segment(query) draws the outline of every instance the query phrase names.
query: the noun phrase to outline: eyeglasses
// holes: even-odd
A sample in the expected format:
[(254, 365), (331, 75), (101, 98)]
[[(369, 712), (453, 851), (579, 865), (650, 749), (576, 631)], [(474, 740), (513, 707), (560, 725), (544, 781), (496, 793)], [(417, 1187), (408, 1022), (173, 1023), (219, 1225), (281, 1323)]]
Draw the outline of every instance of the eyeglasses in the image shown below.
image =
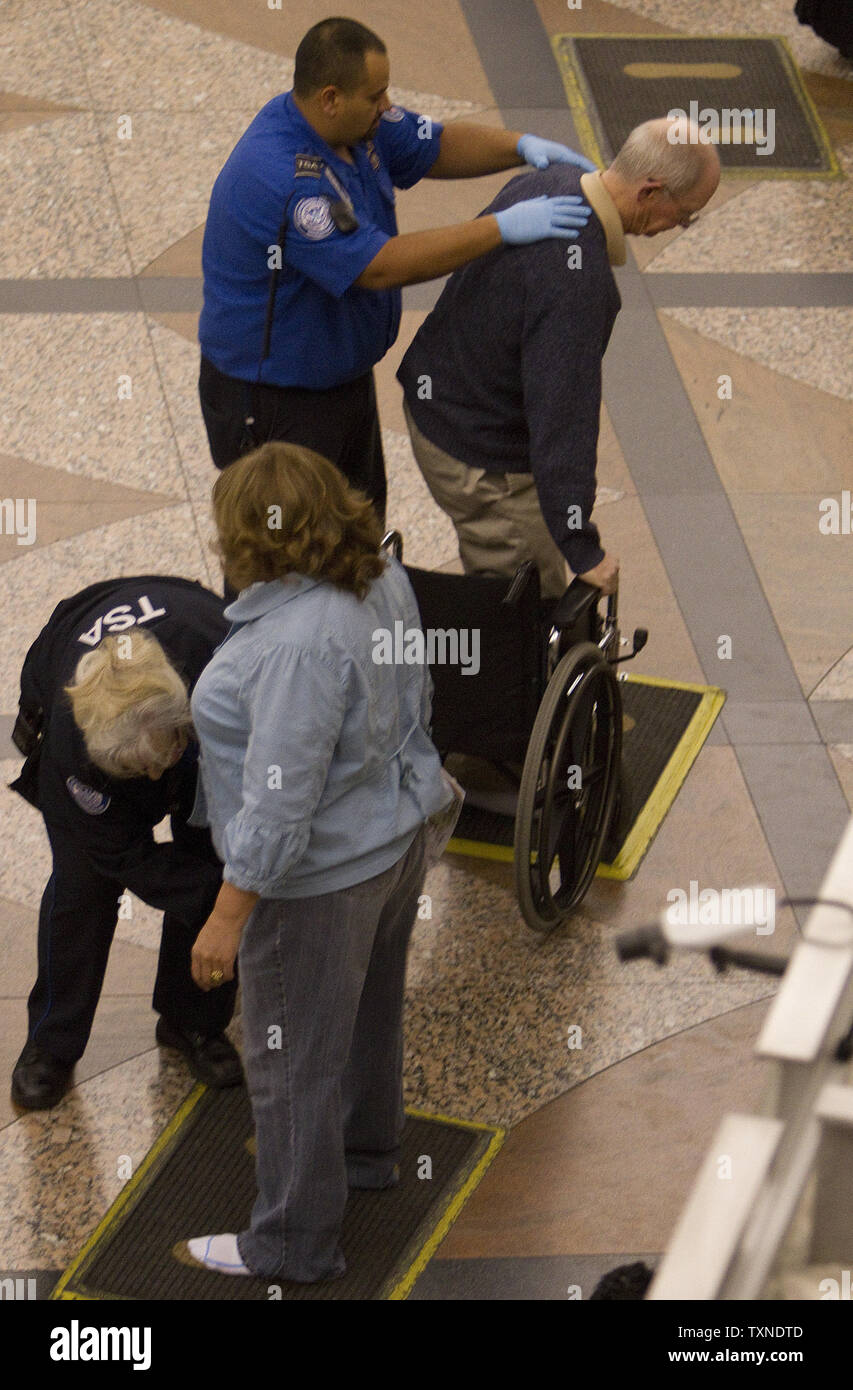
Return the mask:
[[(697, 210), (686, 214), (677, 221), (676, 225), (684, 228), (688, 228), (696, 223), (701, 215)], [(667, 186), (663, 185), (663, 190), (674, 204), (679, 201)]]

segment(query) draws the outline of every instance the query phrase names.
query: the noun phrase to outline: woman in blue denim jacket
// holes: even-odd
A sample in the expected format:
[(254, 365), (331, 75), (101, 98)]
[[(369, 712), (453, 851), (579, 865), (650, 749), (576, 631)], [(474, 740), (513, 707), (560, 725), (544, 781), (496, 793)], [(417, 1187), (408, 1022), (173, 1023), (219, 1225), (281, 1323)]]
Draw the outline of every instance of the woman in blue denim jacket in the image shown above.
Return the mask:
[(373, 509), (324, 458), (298, 446), (270, 442), (222, 472), (214, 487), (214, 513), (224, 574), (240, 595), (224, 614), (233, 627), (198, 680), (191, 702), (201, 753), (200, 797), (193, 820), (206, 822), (224, 867), (222, 890), (193, 950), (193, 979), (205, 990), (231, 980), (238, 949), (243, 1006), (244, 1058), (256, 1129), (258, 1194), (247, 1231), (194, 1238), (180, 1254), (213, 1270), (306, 1282), (339, 1276), (346, 1267), (338, 1238), (349, 1187), (383, 1188), (396, 1183), (402, 1125), (402, 1018), (406, 955), (424, 876), (424, 822), (451, 798), (428, 732), (430, 681), (424, 664), (387, 664), (380, 658), (397, 621), (407, 630), (421, 627), (415, 599), (401, 565), (379, 554), (380, 530)]

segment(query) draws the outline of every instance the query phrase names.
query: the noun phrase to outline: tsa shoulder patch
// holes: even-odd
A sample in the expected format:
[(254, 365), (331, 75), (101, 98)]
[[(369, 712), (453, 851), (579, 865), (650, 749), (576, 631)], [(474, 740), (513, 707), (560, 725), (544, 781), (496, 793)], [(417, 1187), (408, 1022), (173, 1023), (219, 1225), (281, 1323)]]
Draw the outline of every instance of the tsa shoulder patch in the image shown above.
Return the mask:
[(405, 110), (393, 104), (389, 109), (382, 113), (381, 119), (391, 122), (399, 122), (405, 119)]
[(311, 240), (325, 239), (333, 231), (334, 225), (328, 200), (321, 196), (302, 198), (296, 205), (293, 218), (294, 226), (302, 235)]
[(318, 177), (322, 175), (324, 167), (324, 161), (322, 156), (302, 153), (297, 153), (295, 156), (294, 177), (307, 176)]
[(90, 815), (99, 815), (105, 812), (109, 805), (111, 798), (107, 795), (85, 784), (72, 775), (66, 779), (66, 787), (75, 803), (86, 813)]

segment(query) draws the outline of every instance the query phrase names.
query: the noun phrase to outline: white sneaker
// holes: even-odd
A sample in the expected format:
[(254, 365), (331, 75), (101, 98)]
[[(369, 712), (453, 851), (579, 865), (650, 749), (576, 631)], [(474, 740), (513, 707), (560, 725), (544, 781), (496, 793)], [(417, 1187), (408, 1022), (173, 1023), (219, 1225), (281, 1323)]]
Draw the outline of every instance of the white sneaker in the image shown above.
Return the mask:
[[(192, 1238), (176, 1246), (174, 1252), (179, 1259), (184, 1258), (186, 1263), (192, 1263), (216, 1272), (231, 1275), (251, 1276), (252, 1272), (243, 1264), (238, 1251), (236, 1234), (229, 1233)], [(184, 1252), (190, 1257), (185, 1260)]]

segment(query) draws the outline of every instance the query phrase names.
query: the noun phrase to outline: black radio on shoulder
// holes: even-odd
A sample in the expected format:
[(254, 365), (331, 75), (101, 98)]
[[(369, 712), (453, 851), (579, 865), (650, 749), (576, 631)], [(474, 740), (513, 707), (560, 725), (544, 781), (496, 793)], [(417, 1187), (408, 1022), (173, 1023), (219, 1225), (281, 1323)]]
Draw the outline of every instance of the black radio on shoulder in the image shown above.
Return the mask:
[(351, 233), (358, 229), (359, 223), (354, 213), (344, 200), (340, 198), (329, 203), (329, 211), (336, 228), (343, 233)]

